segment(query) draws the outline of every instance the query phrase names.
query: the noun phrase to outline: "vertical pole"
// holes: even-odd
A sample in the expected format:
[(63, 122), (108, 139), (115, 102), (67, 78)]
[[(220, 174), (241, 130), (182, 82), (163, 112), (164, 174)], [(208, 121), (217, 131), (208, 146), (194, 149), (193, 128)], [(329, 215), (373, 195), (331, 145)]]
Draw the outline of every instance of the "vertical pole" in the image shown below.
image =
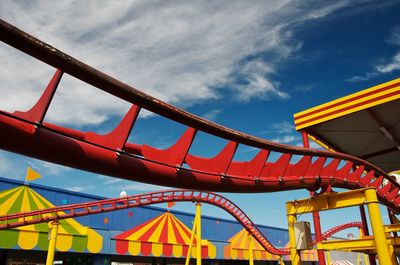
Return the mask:
[[(330, 251), (327, 251), (326, 254), (326, 263), (329, 265), (333, 264), (331, 262), (331, 258)], [(359, 265), (358, 263), (357, 265)]]
[(193, 227), (191, 232), (191, 236), (190, 238), (188, 250), (186, 258), (185, 265), (189, 265), (191, 255), (193, 244), (195, 233), (196, 233), (197, 221), (198, 216), (197, 215), (197, 211), (193, 221)]
[(254, 258), (253, 254), (254, 244), (252, 235), (249, 233), (248, 233), (249, 249), (248, 248), (249, 254), (249, 265), (254, 265)]
[[(315, 235), (316, 242), (322, 242), (322, 232), (319, 213), (318, 211), (314, 211), (316, 212), (312, 212)], [(303, 146), (306, 148), (310, 148), (309, 143), (308, 135), (306, 131), (303, 130), (301, 131), (302, 135)], [(325, 265), (325, 258), (324, 251), (322, 250), (317, 250), (319, 265)], [(310, 196), (312, 196), (315, 194), (312, 192), (310, 192)]]
[(196, 248), (197, 252), (196, 257), (196, 265), (201, 265), (202, 258), (201, 247), (202, 240), (201, 237), (201, 205), (198, 201), (196, 204), (196, 214), (197, 218), (196, 233), (197, 237), (196, 238)]
[[(396, 224), (396, 218), (392, 210), (391, 210), (387, 207), (388, 214), (389, 218), (391, 224)], [(395, 237), (399, 236), (397, 234), (397, 232), (393, 232), (393, 236)]]
[(365, 192), (365, 197), (367, 205), (373, 233), (375, 243), (380, 265), (390, 265), (392, 264), (388, 246), (385, 234), (381, 216), (378, 202), (376, 192), (374, 189), (366, 189)]
[[(362, 229), (363, 235), (369, 236), (367, 235), (371, 234), (369, 232), (366, 215), (364, 205), (361, 205), (359, 206), (361, 219), (363, 228)], [(375, 254), (368, 254), (369, 262), (372, 265), (376, 265)], [(365, 257), (366, 253), (364, 256)]]
[(49, 243), (48, 252), (46, 261), (46, 265), (53, 265), (55, 253), (56, 244), (57, 240), (58, 230), (59, 224), (57, 220), (51, 222), (50, 232)]
[(295, 214), (289, 214), (289, 210), (293, 207), (290, 202), (286, 204), (287, 209), (288, 227), (289, 238), (290, 248), (290, 255), (292, 263), (292, 265), (301, 265), (301, 260), (300, 251), (297, 250), (296, 245), (296, 241), (294, 227), (295, 222), (296, 224), (297, 219)]
[(393, 245), (389, 245), (388, 248), (389, 246), (389, 253), (391, 257), (391, 259), (392, 265), (398, 265), (397, 259), (394, 247)]

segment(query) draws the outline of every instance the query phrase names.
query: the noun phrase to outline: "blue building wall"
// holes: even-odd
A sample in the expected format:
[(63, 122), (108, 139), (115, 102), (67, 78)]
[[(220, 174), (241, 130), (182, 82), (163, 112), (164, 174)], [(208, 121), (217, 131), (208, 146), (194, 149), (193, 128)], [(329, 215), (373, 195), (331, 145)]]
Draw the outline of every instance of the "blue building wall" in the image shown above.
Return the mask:
[[(141, 207), (121, 210), (113, 212), (105, 213), (75, 218), (74, 219), (83, 225), (88, 226), (94, 229), (103, 236), (104, 240), (102, 249), (100, 254), (116, 254), (115, 247), (115, 242), (111, 239), (115, 236), (121, 233), (164, 213), (167, 210), (156, 207), (150, 206)], [(236, 221), (202, 215), (202, 237), (210, 241), (217, 246), (217, 259), (224, 259), (223, 254), (223, 247), (227, 245), (227, 240), (240, 231), (243, 227)], [(106, 199), (103, 197), (65, 190), (29, 183), (30, 187), (53, 204), (57, 206)], [(258, 225), (260, 229), (272, 244), (278, 247), (283, 247), (288, 241), (288, 235), (287, 230), (262, 225)], [(169, 210), (190, 229), (192, 226), (193, 214), (179, 211)], [(23, 182), (0, 177), (0, 191), (22, 186)]]

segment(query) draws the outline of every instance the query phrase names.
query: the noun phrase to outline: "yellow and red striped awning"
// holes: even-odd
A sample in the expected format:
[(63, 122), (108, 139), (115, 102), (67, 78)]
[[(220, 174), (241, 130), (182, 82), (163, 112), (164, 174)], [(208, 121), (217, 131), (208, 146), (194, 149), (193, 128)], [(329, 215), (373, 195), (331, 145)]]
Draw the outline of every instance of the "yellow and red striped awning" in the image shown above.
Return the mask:
[[(163, 214), (120, 234), (115, 237), (116, 245), (116, 252), (120, 254), (124, 254), (128, 252), (132, 255), (155, 256), (163, 256), (168, 257), (172, 256), (177, 257), (185, 257), (187, 254), (190, 241), (191, 230), (172, 214), (169, 211)], [(214, 258), (216, 255), (216, 248), (213, 244), (206, 240), (202, 240), (201, 248), (202, 258)], [(196, 241), (194, 241), (194, 245), (191, 252), (192, 257), (196, 258)]]
[(332, 101), (309, 109), (298, 113), (294, 114), (294, 121), (296, 130), (300, 130), (311, 126), (317, 124), (331, 120), (358, 111), (385, 103), (393, 100), (400, 99), (400, 78), (396, 79), (370, 88)]
[[(56, 245), (57, 251), (69, 251), (70, 249), (79, 252), (87, 251), (93, 253), (98, 253), (102, 250), (103, 237), (91, 228), (83, 226), (72, 218), (70, 219), (60, 220), (60, 225), (58, 231), (58, 239)], [(24, 226), (13, 229), (4, 230), (0, 231), (0, 248), (13, 248), (18, 246), (22, 249), (30, 250), (37, 248), (41, 250), (47, 250), (48, 246), (48, 235), (49, 225), (45, 223)], [(27, 186), (22, 186), (0, 192), (0, 215), (3, 215), (44, 209), (54, 207), (54, 205), (36, 192)], [(18, 222), (23, 220), (14, 220)]]
[(249, 259), (249, 252), (250, 238), (254, 243), (253, 252), (253, 256), (255, 260), (278, 260), (278, 256), (272, 254), (264, 249), (260, 243), (253, 238), (255, 237), (249, 237), (248, 233), (244, 228), (229, 239), (230, 244), (224, 247), (224, 257), (227, 259)]

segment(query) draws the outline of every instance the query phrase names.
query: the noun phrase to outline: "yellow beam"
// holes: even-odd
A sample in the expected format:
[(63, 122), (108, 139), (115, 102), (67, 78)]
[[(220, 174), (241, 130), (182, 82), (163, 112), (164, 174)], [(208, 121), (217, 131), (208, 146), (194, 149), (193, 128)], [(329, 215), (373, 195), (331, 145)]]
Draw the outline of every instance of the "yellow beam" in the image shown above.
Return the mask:
[(55, 253), (56, 244), (57, 240), (58, 230), (59, 225), (58, 221), (53, 221), (52, 223), (51, 221), (50, 233), (49, 244), (46, 262), (46, 265), (53, 265)]
[(386, 236), (384, 231), (383, 224), (381, 216), (377, 197), (375, 189), (366, 189), (365, 192), (365, 197), (367, 204), (371, 225), (373, 232), (375, 242), (380, 265), (388, 265), (392, 264), (391, 260), (393, 255), (390, 255), (389, 249), (388, 245), (386, 241)]
[(197, 223), (197, 218), (198, 218), (197, 214), (196, 214), (193, 221), (193, 227), (191, 232), (191, 236), (190, 238), (188, 250), (185, 262), (185, 265), (189, 265), (190, 260), (193, 246), (194, 239), (196, 231)]
[(322, 250), (340, 250), (361, 252), (372, 251), (376, 251), (381, 265), (391, 265), (394, 261), (394, 246), (400, 241), (396, 238), (386, 238), (385, 230), (383, 225), (375, 188), (366, 188), (339, 193), (329, 193), (320, 195), (307, 199), (292, 201), (286, 203), (288, 219), (288, 224), (292, 264), (296, 265), (300, 264), (299, 254), (296, 248), (296, 242), (294, 232), (294, 226), (297, 214), (310, 213), (316, 211), (321, 211), (341, 208), (366, 204), (368, 208), (368, 211), (373, 232), (373, 237), (363, 238), (354, 240), (338, 241), (330, 241), (321, 243), (317, 243), (317, 249)]
[(338, 193), (330, 193), (318, 195), (307, 199), (298, 200), (287, 202), (287, 206), (288, 214), (297, 214), (310, 213), (316, 211), (322, 211), (348, 207), (365, 204), (365, 192), (368, 190), (376, 190), (373, 188), (364, 188), (366, 189), (361, 189), (349, 191)]
[[(296, 214), (289, 214), (287, 215), (288, 221), (288, 228), (290, 248), (290, 254), (292, 265), (301, 265), (301, 257), (300, 252), (296, 247), (296, 240), (295, 236), (294, 225), (297, 221)], [(292, 206), (288, 203), (286, 204), (287, 208), (287, 212), (289, 212), (289, 210)]]
[(388, 233), (395, 232), (399, 232), (400, 230), (400, 224), (390, 224), (392, 225), (388, 225), (384, 226), (385, 232)]
[[(316, 244), (316, 248), (321, 250), (330, 251), (336, 250), (354, 252), (366, 252), (370, 253), (371, 251), (375, 253), (376, 245), (375, 241), (373, 237), (365, 237), (360, 239), (346, 240), (331, 240), (322, 242)], [(400, 245), (400, 237), (393, 237), (386, 239), (386, 244), (396, 246)]]
[(202, 241), (201, 232), (201, 205), (198, 201), (198, 203), (196, 203), (196, 214), (197, 218), (196, 233), (196, 251), (197, 249), (196, 258), (196, 265), (201, 265), (202, 261), (201, 248)]

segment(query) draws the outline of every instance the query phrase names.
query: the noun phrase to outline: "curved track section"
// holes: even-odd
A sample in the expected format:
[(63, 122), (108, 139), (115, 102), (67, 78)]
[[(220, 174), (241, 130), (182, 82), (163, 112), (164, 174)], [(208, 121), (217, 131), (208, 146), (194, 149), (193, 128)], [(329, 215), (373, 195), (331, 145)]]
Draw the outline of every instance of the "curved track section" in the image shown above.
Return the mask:
[(322, 233), (322, 240), (326, 240), (327, 239), (333, 235), (339, 232), (349, 228), (360, 228), (360, 230), (363, 226), (361, 222), (350, 222), (340, 225), (336, 226)]
[[(228, 192), (267, 192), (297, 189), (324, 190), (330, 186), (351, 189), (371, 186), (377, 188), (379, 200), (396, 212), (400, 212), (399, 184), (379, 168), (368, 162), (345, 154), (289, 146), (268, 141), (227, 128), (193, 115), (141, 92), (81, 62), (9, 24), (0, 19), (0, 40), (58, 69), (40, 99), (30, 110), (25, 112), (17, 111), (10, 113), (0, 110), (0, 148), (17, 153), (70, 167), (125, 179), (160, 185), (194, 189)], [(47, 111), (64, 72), (98, 88), (133, 104), (131, 108), (118, 126), (108, 135), (100, 135), (93, 132), (83, 132), (43, 122)], [(127, 141), (139, 112), (143, 108), (189, 127), (177, 143), (165, 150), (160, 150), (147, 145), (138, 145)], [(198, 130), (227, 140), (228, 144), (219, 154), (212, 158), (199, 157), (190, 154), (190, 148)], [(250, 161), (233, 161), (238, 144), (259, 148), (259, 153)], [(280, 158), (276, 161), (271, 161), (270, 156), (271, 152), (280, 152)], [(300, 156), (298, 161), (295, 155)]]
[(189, 190), (169, 190), (131, 196), (122, 198), (110, 199), (96, 201), (69, 205), (39, 210), (8, 215), (4, 216), (0, 216), (0, 230), (14, 228), (26, 225), (36, 224), (40, 223), (101, 213), (159, 203), (185, 201), (207, 203), (218, 207), (224, 210), (230, 214), (268, 251), (273, 254), (280, 255), (286, 255), (290, 253), (288, 249), (278, 249), (273, 246), (258, 228), (242, 210), (230, 200), (222, 196), (215, 193), (191, 191)]

